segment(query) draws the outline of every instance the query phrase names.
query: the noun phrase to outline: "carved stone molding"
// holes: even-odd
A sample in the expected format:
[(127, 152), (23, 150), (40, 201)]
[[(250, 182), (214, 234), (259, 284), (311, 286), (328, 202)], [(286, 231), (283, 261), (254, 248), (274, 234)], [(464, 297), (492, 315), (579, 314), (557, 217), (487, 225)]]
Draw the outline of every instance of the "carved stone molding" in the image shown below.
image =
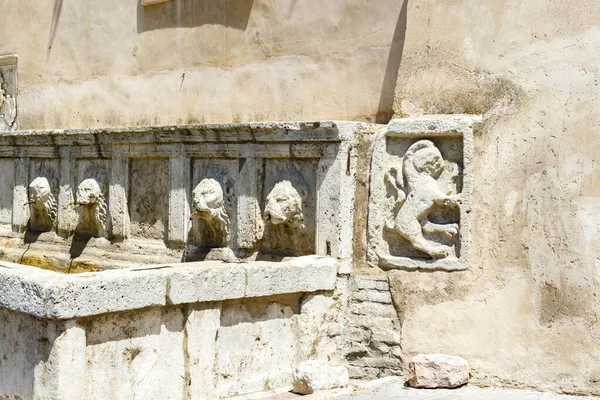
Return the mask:
[(462, 270), (467, 268), (471, 242), (469, 217), (472, 186), (472, 172), (471, 167), (473, 147), (472, 142), (473, 123), (477, 121), (476, 117), (428, 117), (393, 120), (377, 138), (374, 148), (371, 169), (371, 191), (369, 205), (368, 237), (369, 241), (368, 261), (371, 266), (388, 269), (393, 268), (412, 270)]

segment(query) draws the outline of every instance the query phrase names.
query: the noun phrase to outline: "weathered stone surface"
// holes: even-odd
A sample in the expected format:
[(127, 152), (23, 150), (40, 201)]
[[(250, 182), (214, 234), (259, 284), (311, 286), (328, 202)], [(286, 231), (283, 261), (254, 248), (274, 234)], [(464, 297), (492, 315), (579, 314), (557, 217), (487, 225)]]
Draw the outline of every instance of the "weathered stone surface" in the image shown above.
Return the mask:
[(156, 270), (145, 271), (123, 270), (106, 271), (102, 273), (88, 273), (73, 275), (65, 275), (32, 267), (3, 263), (4, 268), (0, 268), (0, 283), (4, 289), (0, 292), (0, 305), (10, 309), (24, 312), (36, 316), (46, 318), (66, 319), (115, 311), (120, 311), (165, 304), (166, 294), (166, 275)]
[(369, 289), (383, 291), (389, 291), (388, 279), (387, 276), (377, 275), (354, 275), (354, 281), (358, 289)]
[(205, 303), (203, 304), (196, 304), (188, 309), (187, 320), (184, 328), (187, 339), (187, 352), (190, 379), (188, 392), (185, 393), (190, 400), (201, 400), (217, 398), (214, 374), (214, 367), (217, 356), (217, 352), (216, 339), (220, 325), (221, 309), (221, 303)]
[(368, 236), (369, 240), (368, 261), (371, 266), (378, 266), (385, 269), (462, 270), (468, 266), (471, 239), (469, 216), (473, 183), (472, 167), (473, 157), (473, 126), (481, 119), (477, 117), (433, 117), (411, 118), (391, 121), (376, 140), (372, 157)]
[(247, 282), (245, 296), (252, 297), (287, 293), (304, 292), (311, 292), (319, 290), (331, 290), (335, 287), (337, 268), (337, 260), (326, 258), (307, 256), (293, 259), (282, 263), (258, 262), (246, 264)]
[(210, 262), (192, 263), (180, 265), (169, 273), (169, 280), (168, 297), (169, 303), (174, 304), (191, 303), (240, 298), (244, 297), (246, 280), (246, 273), (242, 264), (229, 264), (216, 261)]
[(362, 302), (372, 302), (386, 304), (391, 304), (392, 302), (391, 295), (388, 290), (388, 292), (379, 291), (375, 290), (365, 290), (353, 293), (353, 299)]
[(221, 322), (216, 339), (217, 357), (214, 364), (214, 369), (217, 394), (221, 397), (231, 396), (237, 394), (273, 389), (291, 384), (293, 368), (299, 349), (297, 306), (298, 308), (299, 295), (290, 295), (246, 300), (224, 302), (221, 311)]
[(67, 321), (55, 327), (55, 331), (50, 333), (47, 338), (53, 343), (47, 359), (35, 366), (34, 393), (35, 399), (66, 399), (82, 400), (86, 398), (85, 393), (87, 387), (86, 383), (86, 328), (73, 321)]
[(408, 377), (408, 381), (411, 386), (417, 388), (454, 388), (466, 384), (470, 376), (470, 371), (468, 362), (463, 358), (441, 354), (421, 354), (412, 358), (409, 364)]
[(89, 321), (86, 326), (85, 371), (86, 380), (82, 398), (121, 399), (182, 399), (187, 388), (186, 371), (187, 355), (185, 351), (185, 339), (184, 330), (186, 314), (180, 309), (172, 307), (155, 307), (144, 310), (120, 313), (112, 313), (96, 317)]
[(271, 262), (225, 263), (218, 261), (182, 264), (175, 266), (169, 265), (149, 266), (99, 272), (65, 275), (32, 267), (2, 262), (0, 266), (0, 283), (4, 289), (0, 293), (0, 306), (44, 318), (67, 319), (161, 305), (206, 302), (266, 296), (280, 294), (331, 290), (335, 287), (337, 263), (335, 259), (308, 256), (279, 263)]
[(292, 392), (300, 394), (310, 394), (317, 390), (322, 390), (327, 389), (338, 388), (347, 386), (349, 380), (348, 369), (344, 366), (336, 366), (330, 365), (320, 362), (305, 362), (294, 370), (293, 383), (293, 387)]

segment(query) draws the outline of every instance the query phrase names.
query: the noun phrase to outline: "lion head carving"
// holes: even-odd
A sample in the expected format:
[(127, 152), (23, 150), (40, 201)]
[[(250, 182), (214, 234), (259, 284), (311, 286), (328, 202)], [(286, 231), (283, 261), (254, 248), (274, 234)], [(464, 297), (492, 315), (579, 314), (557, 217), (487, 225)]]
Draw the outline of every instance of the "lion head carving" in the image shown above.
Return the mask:
[(224, 235), (226, 243), (229, 236), (229, 230), (230, 220), (226, 208), (225, 199), (233, 194), (231, 193), (224, 193), (220, 183), (216, 180), (211, 178), (205, 178), (193, 189), (193, 211), (192, 215), (197, 215), (209, 229), (212, 236), (219, 235)]
[(45, 177), (36, 177), (30, 184), (28, 188), (29, 199), (29, 203), (32, 207), (34, 211), (34, 215), (39, 213), (52, 221), (56, 220), (57, 210), (57, 203), (51, 191), (50, 185), (48, 181)]
[(277, 183), (266, 197), (266, 204), (264, 212), (264, 218), (273, 225), (296, 223), (302, 224), (304, 217), (302, 210), (302, 202), (309, 191), (305, 188), (298, 190), (288, 180), (284, 180)]
[(90, 208), (94, 208), (95, 210), (93, 217), (100, 228), (105, 229), (106, 225), (107, 209), (105, 200), (98, 182), (94, 179), (90, 178), (82, 181), (77, 189), (76, 196), (78, 205)]

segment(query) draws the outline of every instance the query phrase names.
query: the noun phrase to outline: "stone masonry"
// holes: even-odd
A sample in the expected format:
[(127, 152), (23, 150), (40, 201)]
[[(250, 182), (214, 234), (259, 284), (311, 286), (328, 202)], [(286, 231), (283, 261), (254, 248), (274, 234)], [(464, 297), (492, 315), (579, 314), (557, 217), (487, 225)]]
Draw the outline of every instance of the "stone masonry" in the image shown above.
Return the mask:
[(386, 276), (372, 275), (354, 275), (350, 281), (350, 299), (347, 332), (348, 345), (346, 355), (350, 377), (355, 378), (372, 379), (401, 373), (401, 337), (400, 326), (390, 293), (388, 280)]

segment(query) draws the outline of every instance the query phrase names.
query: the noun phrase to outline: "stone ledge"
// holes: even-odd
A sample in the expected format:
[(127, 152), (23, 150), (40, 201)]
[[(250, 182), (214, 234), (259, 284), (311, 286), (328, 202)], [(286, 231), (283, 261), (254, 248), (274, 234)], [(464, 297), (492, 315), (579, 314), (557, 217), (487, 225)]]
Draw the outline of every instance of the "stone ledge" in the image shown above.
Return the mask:
[(337, 142), (350, 139), (350, 134), (339, 130), (348, 127), (358, 126), (362, 123), (347, 121), (309, 121), (307, 122), (265, 122), (249, 123), (172, 125), (160, 126), (128, 127), (85, 129), (25, 130), (6, 132), (0, 139), (0, 144), (7, 146), (71, 146), (117, 144), (166, 143), (202, 143), (206, 142), (219, 143), (225, 141), (245, 143), (263, 143), (272, 142), (289, 143), (294, 141), (311, 142)]
[(179, 264), (151, 265), (142, 267), (67, 275), (32, 267), (0, 261), (0, 306), (41, 318), (58, 319), (77, 318), (113, 312), (138, 309), (146, 307), (217, 301), (291, 293), (334, 290), (338, 265), (337, 259), (312, 256), (306, 256), (283, 262), (263, 262), (229, 263), (214, 261)]

